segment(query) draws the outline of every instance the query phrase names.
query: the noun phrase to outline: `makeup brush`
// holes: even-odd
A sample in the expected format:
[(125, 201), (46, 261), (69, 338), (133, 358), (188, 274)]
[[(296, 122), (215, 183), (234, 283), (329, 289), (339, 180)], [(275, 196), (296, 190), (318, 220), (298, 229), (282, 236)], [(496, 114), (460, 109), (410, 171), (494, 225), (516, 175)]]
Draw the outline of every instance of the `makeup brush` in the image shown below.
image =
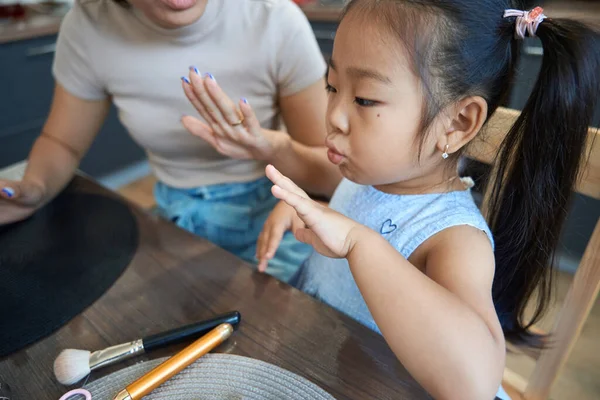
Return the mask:
[(195, 361), (215, 348), (232, 335), (233, 331), (233, 327), (229, 324), (222, 324), (217, 327), (182, 350), (135, 381), (119, 392), (113, 400), (140, 400), (159, 386), (194, 362)]
[(141, 339), (92, 352), (84, 350), (72, 349), (65, 349), (59, 354), (54, 363), (54, 372), (57, 380), (64, 385), (71, 385), (86, 377), (92, 371), (165, 346), (191, 339), (197, 339), (221, 324), (229, 324), (236, 329), (242, 319), (239, 311), (233, 311), (208, 320), (195, 323)]

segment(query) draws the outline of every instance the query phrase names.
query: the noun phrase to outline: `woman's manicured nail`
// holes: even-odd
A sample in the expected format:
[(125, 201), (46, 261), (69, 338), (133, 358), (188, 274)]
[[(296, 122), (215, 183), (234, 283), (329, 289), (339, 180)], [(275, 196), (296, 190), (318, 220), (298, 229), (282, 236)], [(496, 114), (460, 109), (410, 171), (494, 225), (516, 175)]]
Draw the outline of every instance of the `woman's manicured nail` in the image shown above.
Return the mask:
[(190, 84), (190, 82), (188, 78), (184, 76), (181, 77), (181, 78), (185, 83)]
[(242, 98), (242, 100), (245, 104), (249, 104), (247, 99), (246, 98)]
[(200, 71), (194, 66), (190, 66), (189, 69), (193, 71), (198, 75), (201, 75)]
[(9, 187), (6, 187), (2, 188), (2, 191), (7, 197), (12, 198), (14, 195), (15, 194), (14, 189), (13, 189)]
[(216, 81), (216, 80), (212, 74), (210, 73), (206, 73), (206, 75), (204, 75), (214, 81)]

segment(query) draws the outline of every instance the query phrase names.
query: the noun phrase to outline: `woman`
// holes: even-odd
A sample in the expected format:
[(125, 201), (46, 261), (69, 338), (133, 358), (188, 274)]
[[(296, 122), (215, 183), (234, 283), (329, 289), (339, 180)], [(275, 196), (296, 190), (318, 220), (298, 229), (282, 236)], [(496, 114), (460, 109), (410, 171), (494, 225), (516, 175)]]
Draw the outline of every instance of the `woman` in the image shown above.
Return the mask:
[[(223, 157), (207, 143), (189, 134), (181, 123), (181, 114), (193, 114), (194, 110), (181, 91), (178, 79), (190, 67), (197, 80), (201, 71), (217, 79), (225, 92), (233, 98), (243, 97), (253, 105), (258, 123), (267, 130), (261, 133), (263, 161), (273, 163), (313, 193), (327, 192), (318, 178), (306, 176), (298, 166), (305, 160), (326, 162), (324, 115), (326, 99), (323, 80), (325, 65), (307, 20), (297, 6), (288, 0), (79, 0), (66, 16), (60, 30), (53, 70), (56, 86), (50, 113), (40, 136), (33, 146), (24, 178), (19, 182), (0, 181), (0, 224), (14, 222), (28, 217), (59, 193), (71, 179), (81, 159), (90, 146), (112, 102), (118, 108), (121, 121), (135, 140), (147, 151), (149, 160), (159, 181), (155, 193), (163, 212), (179, 225), (206, 238), (249, 261), (255, 261), (255, 244), (265, 219), (276, 203), (264, 174), (264, 162)], [(307, 254), (307, 249), (288, 236), (269, 272), (286, 281)], [(280, 116), (284, 121), (290, 135), (278, 131)], [(329, 170), (321, 175), (336, 175)], [(238, 121), (231, 124), (235, 130)]]

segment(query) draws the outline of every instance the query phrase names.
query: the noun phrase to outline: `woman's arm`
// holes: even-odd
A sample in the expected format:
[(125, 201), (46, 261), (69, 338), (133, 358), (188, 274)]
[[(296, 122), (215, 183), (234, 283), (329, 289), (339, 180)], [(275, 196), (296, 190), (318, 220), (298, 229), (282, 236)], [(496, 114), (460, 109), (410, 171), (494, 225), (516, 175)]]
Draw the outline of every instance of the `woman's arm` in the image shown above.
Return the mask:
[(12, 222), (26, 218), (59, 193), (71, 179), (79, 163), (89, 148), (102, 124), (109, 109), (110, 100), (89, 101), (80, 99), (67, 92), (61, 85), (57, 84), (55, 90), (50, 112), (41, 134), (35, 142), (29, 155), (28, 162), (24, 177), (21, 182), (7, 181), (0, 181), (0, 188), (9, 189), (4, 191), (0, 203), (0, 224)]
[(91, 101), (79, 99), (68, 92), (58, 83), (55, 87), (54, 95), (49, 116), (43, 128), (42, 133), (35, 143), (30, 153), (24, 179), (35, 181), (44, 187), (46, 198), (53, 198), (71, 179), (82, 158), (87, 152), (106, 117), (110, 106), (110, 100)]

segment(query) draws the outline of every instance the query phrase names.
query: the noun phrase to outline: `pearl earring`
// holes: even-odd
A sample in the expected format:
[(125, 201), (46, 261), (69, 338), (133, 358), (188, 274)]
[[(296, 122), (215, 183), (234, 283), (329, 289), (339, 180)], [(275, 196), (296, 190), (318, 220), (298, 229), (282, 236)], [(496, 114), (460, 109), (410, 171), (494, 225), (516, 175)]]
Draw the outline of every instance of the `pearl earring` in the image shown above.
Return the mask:
[(449, 156), (448, 151), (449, 147), (448, 143), (445, 148), (445, 151), (443, 152), (442, 157), (443, 159), (447, 159)]

